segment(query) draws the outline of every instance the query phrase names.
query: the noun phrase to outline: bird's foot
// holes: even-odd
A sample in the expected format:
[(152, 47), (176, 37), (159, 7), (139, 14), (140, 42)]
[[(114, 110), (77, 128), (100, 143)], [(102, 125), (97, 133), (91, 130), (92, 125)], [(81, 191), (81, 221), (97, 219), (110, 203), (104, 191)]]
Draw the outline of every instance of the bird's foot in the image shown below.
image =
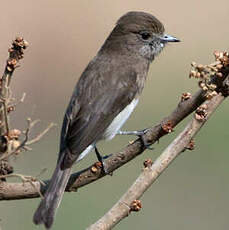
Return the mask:
[(100, 154), (96, 146), (95, 147), (95, 152), (98, 160), (101, 164), (102, 166), (102, 170), (106, 175), (110, 175), (112, 174), (108, 172), (107, 169), (106, 165), (104, 161), (105, 159), (109, 158), (112, 154), (107, 155), (103, 156)]
[(120, 131), (116, 134), (123, 135), (134, 135), (139, 137), (142, 143), (146, 149), (153, 150), (153, 148), (149, 146), (151, 145), (145, 140), (144, 135), (148, 130), (149, 129), (143, 129), (145, 130), (135, 131)]

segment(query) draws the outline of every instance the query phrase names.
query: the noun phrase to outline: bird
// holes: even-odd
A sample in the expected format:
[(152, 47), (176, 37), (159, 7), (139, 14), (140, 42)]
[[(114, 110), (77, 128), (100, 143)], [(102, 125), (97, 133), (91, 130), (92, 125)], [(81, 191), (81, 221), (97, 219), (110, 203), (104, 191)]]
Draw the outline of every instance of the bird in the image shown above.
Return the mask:
[[(35, 224), (44, 224), (47, 229), (51, 228), (57, 210), (68, 182), (73, 164), (78, 162), (94, 149), (97, 156), (103, 167), (105, 174), (106, 171), (103, 159), (95, 145), (101, 140), (111, 140), (117, 134), (125, 134), (121, 128), (135, 108), (144, 87), (150, 64), (169, 42), (180, 42), (178, 38), (165, 34), (165, 30), (163, 25), (156, 17), (149, 13), (138, 11), (131, 11), (121, 16), (95, 57), (91, 60), (86, 68), (81, 75), (75, 87), (64, 117), (61, 133), (58, 159), (57, 164), (47, 190), (34, 215), (33, 220)], [(132, 133), (141, 136), (144, 132), (138, 131)]]

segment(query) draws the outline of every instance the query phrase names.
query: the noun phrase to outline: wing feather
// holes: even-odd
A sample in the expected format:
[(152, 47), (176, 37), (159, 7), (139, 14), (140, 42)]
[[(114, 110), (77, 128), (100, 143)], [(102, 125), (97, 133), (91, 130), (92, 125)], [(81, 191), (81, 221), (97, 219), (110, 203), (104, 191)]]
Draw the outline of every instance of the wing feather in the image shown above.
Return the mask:
[[(115, 117), (129, 104), (130, 104), (136, 95), (138, 90), (137, 83), (137, 73), (131, 70), (119, 71), (119, 75), (117, 76), (117, 72), (109, 68), (109, 71), (101, 73), (97, 70), (88, 72), (86, 68), (85, 72), (82, 75), (75, 89), (66, 113), (63, 124), (61, 139), (60, 153), (65, 152), (65, 157), (61, 168), (66, 168), (70, 167), (83, 151), (90, 145), (103, 138), (102, 136)], [(67, 148), (69, 151), (62, 151)]]

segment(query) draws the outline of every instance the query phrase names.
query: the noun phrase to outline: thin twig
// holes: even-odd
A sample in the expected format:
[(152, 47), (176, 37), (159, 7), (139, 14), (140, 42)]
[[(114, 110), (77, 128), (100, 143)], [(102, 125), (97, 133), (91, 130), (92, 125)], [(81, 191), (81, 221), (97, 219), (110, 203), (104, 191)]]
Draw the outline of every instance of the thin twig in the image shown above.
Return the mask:
[(3, 112), (5, 120), (4, 121), (6, 133), (7, 135), (9, 132), (9, 123), (8, 110), (7, 112), (8, 105), (7, 101), (8, 95), (7, 96), (8, 92), (8, 87), (6, 87), (7, 89), (5, 90), (7, 90), (6, 94), (6, 98), (3, 99)]
[(29, 135), (31, 131), (31, 129), (41, 120), (36, 120), (32, 121), (31, 118), (28, 118), (27, 121), (27, 127), (25, 131), (23, 131), (23, 133), (25, 137), (24, 139), (19, 146), (11, 151), (7, 152), (0, 157), (0, 161), (6, 159), (12, 155), (16, 153), (17, 153), (23, 149), (26, 150), (31, 150), (28, 146), (40, 140), (51, 128), (55, 126), (55, 124), (54, 123), (50, 123), (46, 129), (39, 134), (33, 139), (29, 141)]
[(11, 107), (15, 107), (19, 104), (23, 103), (25, 99), (26, 95), (25, 91), (22, 95), (21, 99), (15, 103), (10, 105)]
[(36, 120), (32, 122), (30, 118), (28, 118), (27, 121), (27, 127), (28, 125), (27, 129), (23, 132), (25, 136), (25, 138), (18, 147), (14, 149), (11, 151), (5, 153), (5, 155), (4, 153), (2, 157), (0, 157), (0, 161), (6, 159), (10, 156), (16, 153), (22, 149), (26, 144), (27, 140), (28, 141), (30, 129), (38, 122), (40, 121), (38, 120)]
[(5, 135), (9, 130), (8, 119), (7, 108), (5, 103), (8, 98), (9, 94), (9, 87), (12, 75), (17, 65), (19, 60), (23, 58), (24, 50), (28, 45), (28, 44), (23, 38), (19, 37), (12, 42), (12, 45), (8, 51), (9, 51), (9, 57), (7, 60), (4, 72), (1, 78), (0, 86), (0, 98), (4, 100), (0, 102), (0, 121), (4, 124), (1, 124), (0, 129), (0, 136)]
[(54, 123), (50, 123), (46, 129), (36, 136), (36, 137), (29, 141), (27, 141), (26, 145), (30, 145), (39, 141), (52, 127), (56, 126), (56, 124)]

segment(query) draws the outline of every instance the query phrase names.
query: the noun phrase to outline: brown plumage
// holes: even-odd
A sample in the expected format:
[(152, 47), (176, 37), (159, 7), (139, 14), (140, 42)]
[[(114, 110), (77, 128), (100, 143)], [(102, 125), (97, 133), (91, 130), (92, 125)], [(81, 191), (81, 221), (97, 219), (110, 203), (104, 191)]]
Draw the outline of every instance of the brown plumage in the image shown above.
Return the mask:
[(61, 201), (71, 170), (73, 163), (78, 161), (84, 157), (95, 145), (100, 139), (112, 139), (119, 130), (131, 113), (136, 105), (143, 88), (150, 64), (154, 58), (162, 49), (167, 41), (179, 41), (171, 36), (164, 36), (164, 27), (160, 21), (150, 14), (142, 12), (129, 12), (120, 18), (115, 27), (94, 59), (90, 62), (85, 70), (82, 74), (75, 88), (64, 118), (61, 136), (60, 149), (58, 161), (48, 189), (45, 194), (34, 216), (34, 221), (37, 225), (43, 223), (48, 228), (50, 228), (54, 219), (55, 212)]
[(144, 12), (140, 12), (132, 11), (133, 12), (128, 12), (128, 13), (124, 15), (117, 21), (115, 30), (121, 28), (121, 30), (126, 31), (137, 32), (141, 30), (149, 30), (153, 33), (158, 34), (163, 34), (165, 29), (164, 28), (163, 24), (155, 17), (152, 15)]

